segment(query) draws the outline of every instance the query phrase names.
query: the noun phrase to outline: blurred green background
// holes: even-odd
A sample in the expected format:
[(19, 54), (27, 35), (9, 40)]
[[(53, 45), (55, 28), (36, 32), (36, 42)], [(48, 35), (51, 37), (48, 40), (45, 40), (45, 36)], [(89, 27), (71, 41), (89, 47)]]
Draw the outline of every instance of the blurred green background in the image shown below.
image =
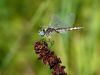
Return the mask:
[(40, 39), (38, 32), (39, 31), (41, 26), (47, 26), (50, 20), (50, 17), (54, 14), (56, 14), (63, 17), (69, 14), (70, 13), (75, 13), (76, 18), (75, 19), (75, 24), (72, 26), (82, 26), (85, 28), (84, 29), (76, 31), (71, 31), (66, 33), (66, 35), (62, 35), (58, 34), (54, 36), (57, 36), (52, 38), (55, 42), (54, 41), (54, 46), (50, 49), (53, 50), (59, 58), (60, 57), (62, 61), (62, 65), (66, 66), (66, 67), (65, 71), (70, 75), (100, 75), (100, 1), (98, 0), (0, 0), (0, 75), (52, 75), (48, 65), (44, 65), (41, 61), (37, 60), (37, 56), (34, 51), (34, 43)]

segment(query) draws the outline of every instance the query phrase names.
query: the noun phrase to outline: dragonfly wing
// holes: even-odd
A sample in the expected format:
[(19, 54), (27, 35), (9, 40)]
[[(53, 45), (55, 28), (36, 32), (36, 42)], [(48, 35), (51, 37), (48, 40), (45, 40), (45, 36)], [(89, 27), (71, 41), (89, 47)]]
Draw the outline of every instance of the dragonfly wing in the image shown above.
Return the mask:
[(57, 15), (53, 16), (52, 20), (49, 27), (58, 28), (66, 28), (71, 26), (72, 25), (73, 25), (75, 19), (75, 15), (74, 14), (70, 14), (65, 17), (63, 18), (65, 19), (62, 19), (58, 16)]
[(51, 28), (61, 28), (66, 26), (66, 24), (64, 22), (59, 16), (55, 15), (54, 17), (53, 15), (51, 22), (49, 26)]
[(64, 21), (67, 25), (68, 27), (72, 27), (75, 22), (76, 17), (74, 13), (72, 13), (68, 14), (66, 17), (65, 15)]

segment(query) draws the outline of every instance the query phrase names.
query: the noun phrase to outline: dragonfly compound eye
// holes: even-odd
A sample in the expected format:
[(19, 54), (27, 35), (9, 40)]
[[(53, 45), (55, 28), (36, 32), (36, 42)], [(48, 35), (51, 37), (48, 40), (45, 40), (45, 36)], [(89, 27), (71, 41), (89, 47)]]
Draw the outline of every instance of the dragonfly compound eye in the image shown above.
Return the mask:
[(45, 35), (44, 31), (40, 31), (39, 34), (40, 36), (44, 36)]

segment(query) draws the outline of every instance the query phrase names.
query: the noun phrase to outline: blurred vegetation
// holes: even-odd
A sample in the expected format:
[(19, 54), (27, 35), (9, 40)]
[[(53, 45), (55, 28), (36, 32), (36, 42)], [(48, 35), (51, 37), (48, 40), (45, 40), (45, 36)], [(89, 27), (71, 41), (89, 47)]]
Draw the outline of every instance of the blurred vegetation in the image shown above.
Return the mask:
[(39, 61), (37, 60), (37, 56), (34, 51), (34, 42), (40, 39), (38, 32), (40, 28), (40, 26), (48, 25), (50, 18), (53, 14), (56, 14), (63, 17), (68, 14), (71, 13), (75, 13), (76, 18), (74, 26), (76, 25), (85, 27), (84, 28), (84, 29), (76, 31), (67, 32), (66, 35), (64, 35), (60, 36), (59, 34), (52, 38), (55, 42), (53, 48), (50, 50), (54, 50), (56, 54), (60, 57), (62, 61), (62, 65), (66, 66), (66, 72), (70, 75), (100, 75), (100, 20), (100, 1), (98, 0), (0, 0), (0, 75), (51, 75), (51, 70), (50, 72), (49, 67), (43, 64)]

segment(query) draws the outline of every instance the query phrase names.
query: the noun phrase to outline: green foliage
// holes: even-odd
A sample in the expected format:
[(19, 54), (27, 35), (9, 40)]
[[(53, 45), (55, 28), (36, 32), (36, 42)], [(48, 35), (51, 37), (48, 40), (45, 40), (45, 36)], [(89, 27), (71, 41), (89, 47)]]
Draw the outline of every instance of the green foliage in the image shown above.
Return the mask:
[(0, 0), (0, 75), (51, 75), (51, 73), (48, 67), (48, 66), (43, 65), (41, 62), (37, 60), (37, 57), (34, 51), (34, 42), (40, 39), (40, 35), (39, 37), (38, 32), (39, 31), (41, 26), (47, 26), (50, 21), (50, 17), (55, 14), (59, 15), (59, 16), (63, 17), (71, 13), (75, 13), (76, 18), (75, 20), (75, 24), (72, 26), (82, 26), (85, 28), (81, 30), (68, 32), (64, 35), (54, 35), (57, 37), (53, 37), (51, 38), (55, 41), (52, 50), (54, 50), (58, 56), (59, 57), (61, 58), (62, 62), (63, 65), (66, 66), (66, 72), (70, 75), (100, 75), (100, 28), (99, 23), (100, 25), (100, 11), (99, 0)]

